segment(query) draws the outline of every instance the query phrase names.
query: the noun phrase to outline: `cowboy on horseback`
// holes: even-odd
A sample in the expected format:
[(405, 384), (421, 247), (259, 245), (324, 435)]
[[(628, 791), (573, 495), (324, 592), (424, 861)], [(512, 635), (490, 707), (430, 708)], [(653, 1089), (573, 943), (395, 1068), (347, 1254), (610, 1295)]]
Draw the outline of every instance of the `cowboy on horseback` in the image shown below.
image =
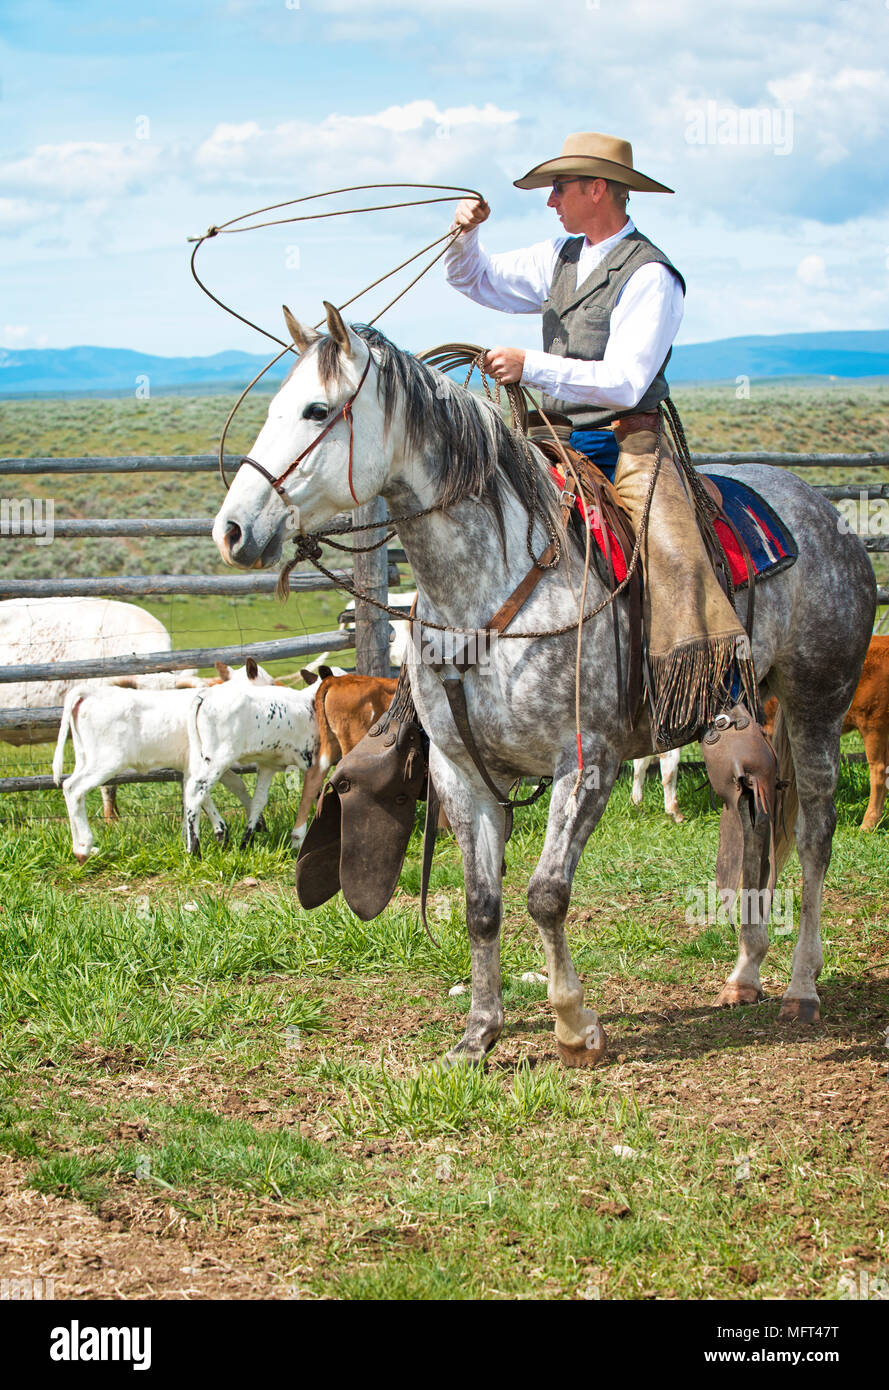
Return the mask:
[(569, 418), (571, 446), (594, 462), (612, 482), (637, 531), (641, 523), (658, 454), (662, 463), (653, 489), (642, 557), (646, 586), (644, 609), (649, 691), (655, 746), (660, 752), (711, 732), (704, 752), (722, 734), (725, 753), (736, 724), (755, 740), (755, 729), (740, 703), (756, 718), (759, 703), (748, 636), (715, 574), (696, 521), (694, 502), (660, 430), (659, 406), (669, 396), (665, 370), (683, 313), (685, 281), (670, 259), (634, 226), (625, 209), (629, 191), (673, 192), (635, 169), (630, 143), (595, 132), (568, 136), (560, 156), (537, 165), (514, 184), (523, 190), (552, 186), (547, 205), (555, 210), (567, 234), (522, 250), (492, 256), (479, 244), (477, 227), (489, 217), (488, 203), (466, 198), (457, 207), (453, 228), (463, 230), (449, 248), (445, 260), (448, 283), (480, 304), (506, 312), (543, 314), (543, 352), (499, 346), (487, 351), (484, 368), (500, 383), (519, 382), (542, 389), (544, 411)]

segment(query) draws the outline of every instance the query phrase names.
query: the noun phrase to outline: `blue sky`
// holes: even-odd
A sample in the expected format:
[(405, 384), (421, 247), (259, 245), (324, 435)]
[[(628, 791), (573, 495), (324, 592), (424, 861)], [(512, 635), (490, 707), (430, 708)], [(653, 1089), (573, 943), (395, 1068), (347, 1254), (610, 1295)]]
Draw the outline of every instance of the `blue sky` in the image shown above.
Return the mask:
[[(413, 0), (141, 0), (135, 5), (94, 1), (0, 0), (0, 236), (4, 269), (0, 344), (8, 348), (97, 344), (175, 355), (241, 348), (261, 352), (263, 341), (203, 299), (189, 277), (187, 236), (252, 207), (343, 184), (399, 179), (459, 184), (482, 188), (495, 210), (483, 239), (493, 251), (531, 243), (560, 232), (542, 193), (521, 193), (511, 181), (556, 152), (569, 131), (596, 129), (631, 139), (638, 168), (678, 190), (675, 197), (636, 193), (629, 207), (635, 221), (682, 268), (690, 288), (680, 343), (758, 333), (885, 327), (889, 324), (889, 181), (887, 177), (889, 10), (888, 1), (741, 0), (716, 7), (701, 0)], [(200, 267), (212, 287), (276, 331), (282, 300), (307, 322), (318, 319), (322, 297), (339, 302), (448, 227), (448, 206), (292, 226), (208, 243)], [(539, 323), (483, 311), (449, 290), (436, 270), (380, 324), (396, 340), (414, 349), (451, 339), (538, 345)], [(355, 318), (368, 317), (386, 301), (378, 290), (355, 308)]]

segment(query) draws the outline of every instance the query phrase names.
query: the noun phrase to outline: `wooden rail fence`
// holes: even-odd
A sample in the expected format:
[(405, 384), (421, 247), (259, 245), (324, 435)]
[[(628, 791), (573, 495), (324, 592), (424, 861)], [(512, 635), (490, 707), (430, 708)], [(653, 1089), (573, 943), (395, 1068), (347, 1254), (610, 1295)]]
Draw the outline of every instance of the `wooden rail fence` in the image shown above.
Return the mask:
[[(360, 600), (356, 605), (355, 633), (332, 631), (264, 642), (104, 659), (0, 667), (0, 683), (131, 675), (209, 666), (218, 659), (232, 665), (252, 654), (260, 663), (285, 658), (303, 659), (322, 651), (356, 650), (356, 669), (371, 674), (387, 674), (389, 669), (387, 616)], [(142, 575), (0, 581), (0, 599), (97, 596), (134, 598), (168, 594), (236, 595), (275, 592), (277, 575), (260, 573), (244, 575)], [(0, 477), (41, 477), (65, 474), (126, 474), (214, 472), (218, 465), (214, 455), (89, 457), (0, 458)], [(138, 518), (52, 519), (53, 538), (72, 539), (189, 537), (210, 540), (212, 517), (168, 518)], [(697, 467), (762, 463), (794, 470), (808, 468), (855, 470), (889, 467), (889, 453), (845, 454), (736, 452), (692, 454)], [(357, 586), (385, 602), (388, 587), (398, 582), (397, 565), (407, 563), (403, 550), (384, 548), (355, 556), (354, 570), (336, 570), (337, 578), (353, 578)], [(45, 731), (47, 738), (55, 738), (61, 713), (60, 707), (38, 707), (0, 711), (0, 733), (5, 730)], [(815, 485), (831, 501), (889, 502), (889, 483), (849, 482)], [(48, 777), (0, 778), (0, 792), (44, 789), (53, 783)], [(311, 574), (292, 574), (289, 584), (295, 593), (335, 588), (329, 579)], [(386, 506), (378, 499), (351, 514), (355, 524), (380, 525)], [(888, 526), (860, 537), (870, 553), (889, 553)], [(2, 539), (31, 535), (20, 514), (14, 518), (11, 508)], [(172, 781), (180, 775), (168, 769), (114, 780), (118, 781)], [(878, 604), (889, 604), (889, 588), (878, 586)], [(225, 465), (232, 476), (239, 465), (238, 458), (228, 458)]]

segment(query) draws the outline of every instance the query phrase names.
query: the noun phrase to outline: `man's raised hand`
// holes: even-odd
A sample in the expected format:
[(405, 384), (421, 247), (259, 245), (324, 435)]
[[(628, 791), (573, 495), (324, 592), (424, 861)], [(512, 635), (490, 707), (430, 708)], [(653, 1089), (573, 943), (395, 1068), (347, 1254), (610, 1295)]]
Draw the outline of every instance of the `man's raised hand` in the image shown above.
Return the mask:
[(458, 203), (452, 227), (465, 232), (485, 221), (490, 216), (490, 207), (484, 199), (464, 198)]

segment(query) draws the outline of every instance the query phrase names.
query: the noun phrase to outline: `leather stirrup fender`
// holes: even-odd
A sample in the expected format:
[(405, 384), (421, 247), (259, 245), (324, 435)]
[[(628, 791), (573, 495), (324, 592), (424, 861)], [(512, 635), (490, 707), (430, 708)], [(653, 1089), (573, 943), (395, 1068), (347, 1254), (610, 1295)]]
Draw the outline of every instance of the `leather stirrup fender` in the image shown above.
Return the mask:
[[(416, 804), (426, 785), (427, 763), (421, 730), (417, 724), (391, 721), (387, 727), (378, 724), (338, 763), (329, 782), (340, 809), (340, 833), (338, 843), (338, 883), (350, 908), (363, 920), (372, 920), (386, 907), (396, 886), (414, 824)], [(325, 884), (333, 881), (331, 870)], [(309, 836), (303, 848), (309, 850)]]
[(317, 805), (315, 815), (298, 853), (295, 872), (295, 882), (298, 899), (304, 909), (311, 910), (326, 902), (340, 890), (341, 820), (340, 796), (328, 781), (322, 792)]
[(301, 906), (310, 911), (342, 890), (348, 904), (362, 920), (372, 920), (386, 907), (396, 886), (414, 823), (416, 803), (425, 790), (427, 762), (419, 725), (392, 723), (387, 731), (375, 726), (336, 767), (319, 801), (316, 814), (296, 859), (296, 889)]
[[(722, 715), (701, 738), (701, 747), (711, 786), (723, 802), (716, 870), (716, 884), (720, 895), (730, 895), (732, 902), (738, 889), (767, 891), (771, 900), (777, 878), (776, 832), (778, 808), (777, 758), (762, 729), (743, 707), (736, 705), (728, 715)], [(760, 823), (757, 836), (753, 839), (746, 833), (743, 818), (746, 813), (751, 831)], [(767, 837), (761, 819), (768, 816)]]

